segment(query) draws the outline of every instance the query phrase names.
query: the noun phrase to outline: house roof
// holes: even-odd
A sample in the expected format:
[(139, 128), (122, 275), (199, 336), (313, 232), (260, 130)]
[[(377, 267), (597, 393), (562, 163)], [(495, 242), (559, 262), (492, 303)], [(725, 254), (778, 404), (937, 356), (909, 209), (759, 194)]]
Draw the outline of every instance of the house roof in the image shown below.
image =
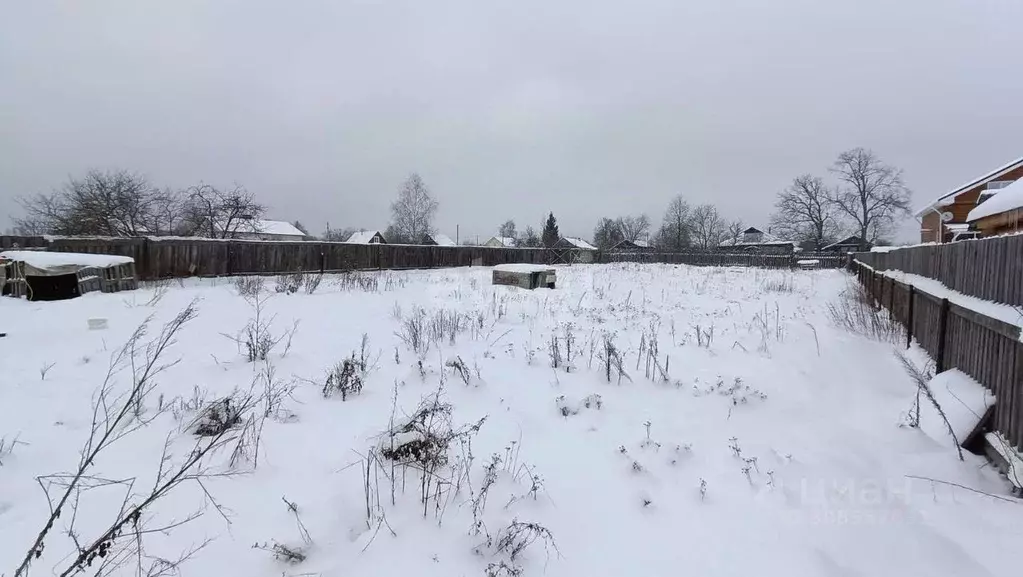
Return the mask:
[(240, 219), (231, 223), (229, 232), (238, 233), (263, 234), (285, 236), (307, 236), (303, 232), (288, 222), (263, 219)]
[(371, 240), (380, 232), (376, 231), (360, 231), (354, 233), (344, 242), (350, 244), (371, 244)]
[(950, 203), (944, 202), (966, 191), (997, 179), (999, 176), (1023, 166), (1023, 157), (998, 168), (949, 192), (934, 201), (917, 212), (916, 216), (921, 217), (933, 208), (939, 207)]
[(562, 240), (566, 242), (579, 249), (588, 250), (598, 250), (594, 246), (582, 239), (574, 237), (563, 237)]
[(862, 239), (856, 235), (853, 235), (834, 243), (825, 246), (820, 250), (827, 250), (834, 247), (839, 246), (843, 246), (855, 244), (858, 245), (862, 243)]
[(436, 244), (438, 246), (446, 246), (450, 247), (457, 246), (454, 240), (447, 236), (442, 234), (433, 234), (429, 236)]
[(760, 241), (746, 241), (741, 237), (737, 239), (727, 239), (718, 244), (720, 246), (749, 246), (772, 245), (783, 245), (788, 244), (795, 245), (799, 243), (788, 240), (781, 239), (774, 235), (752, 227), (743, 233), (758, 233), (762, 235)]
[(971, 211), (967, 218), (967, 222), (973, 222), (989, 216), (1011, 211), (1023, 209), (1023, 179), (1021, 179), (1001, 189), (998, 189), (992, 197), (980, 204)]
[(495, 236), (490, 239), (486, 242), (488, 243), (492, 240), (497, 240), (501, 244), (506, 247), (515, 247), (515, 239), (510, 237), (503, 237)]

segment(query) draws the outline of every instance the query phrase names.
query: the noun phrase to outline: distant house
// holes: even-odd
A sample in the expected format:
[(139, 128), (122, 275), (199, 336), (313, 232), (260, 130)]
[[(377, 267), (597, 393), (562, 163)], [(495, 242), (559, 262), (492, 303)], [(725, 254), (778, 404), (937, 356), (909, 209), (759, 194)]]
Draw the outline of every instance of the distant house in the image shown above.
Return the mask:
[(242, 218), (231, 222), (226, 231), (222, 224), (215, 226), (217, 234), (227, 238), (243, 240), (290, 241), (301, 241), (306, 239), (306, 235), (289, 222), (263, 219)]
[(574, 262), (587, 263), (592, 263), (595, 259), (597, 248), (586, 241), (582, 239), (574, 237), (562, 237), (554, 246), (554, 248), (571, 250)]
[(719, 244), (718, 251), (741, 252), (757, 252), (767, 254), (793, 254), (798, 243), (794, 241), (783, 240), (769, 233), (760, 230), (754, 227), (750, 227), (744, 231), (740, 237), (726, 240)]
[(611, 248), (612, 251), (651, 251), (653, 250), (648, 241), (642, 240), (637, 240), (633, 241), (629, 240), (622, 240)]
[[(971, 224), (979, 224), (980, 216), (972, 220), (968, 217), (974, 209), (978, 208), (991, 197), (1023, 177), (1023, 158), (1019, 158), (955, 189), (938, 198), (917, 212), (916, 216), (921, 219), (921, 242), (951, 242), (968, 231)], [(991, 230), (998, 230), (1002, 225), (993, 225), (994, 219), (984, 223)]]
[(853, 235), (841, 240), (823, 247), (820, 252), (850, 253), (853, 252), (868, 251), (872, 248), (872, 244), (865, 241), (857, 235)]
[(371, 244), (387, 244), (382, 234), (378, 231), (361, 231), (354, 233), (344, 242), (348, 244), (358, 244), (362, 245)]
[(512, 248), (516, 246), (516, 239), (509, 237), (505, 237), (493, 236), (482, 245), (486, 247), (505, 248)]
[(966, 220), (984, 236), (989, 236), (1011, 232), (1023, 231), (1023, 177), (1005, 187), (995, 190), (994, 194), (982, 201), (973, 209), (969, 213)]
[(448, 236), (441, 234), (431, 234), (423, 237), (421, 244), (431, 246), (436, 246), (453, 247), (458, 245)]

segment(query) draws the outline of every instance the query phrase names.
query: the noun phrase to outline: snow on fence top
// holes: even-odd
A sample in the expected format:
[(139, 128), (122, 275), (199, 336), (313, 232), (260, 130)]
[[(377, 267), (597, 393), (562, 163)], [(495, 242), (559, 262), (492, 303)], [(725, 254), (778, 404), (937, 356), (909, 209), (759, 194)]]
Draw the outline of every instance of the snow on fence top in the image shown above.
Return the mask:
[(61, 274), (65, 272), (73, 272), (82, 268), (104, 268), (134, 263), (134, 258), (116, 255), (81, 253), (34, 251), (5, 251), (0, 253), (0, 259), (5, 259), (22, 262), (33, 268), (53, 274)]
[(1021, 179), (997, 191), (994, 196), (978, 205), (968, 214), (967, 221), (972, 222), (979, 220), (986, 217), (1009, 211), (1023, 209), (1023, 179)]
[(545, 265), (527, 264), (503, 264), (494, 266), (494, 271), (505, 272), (528, 273), (535, 272), (545, 272), (554, 270), (553, 267)]

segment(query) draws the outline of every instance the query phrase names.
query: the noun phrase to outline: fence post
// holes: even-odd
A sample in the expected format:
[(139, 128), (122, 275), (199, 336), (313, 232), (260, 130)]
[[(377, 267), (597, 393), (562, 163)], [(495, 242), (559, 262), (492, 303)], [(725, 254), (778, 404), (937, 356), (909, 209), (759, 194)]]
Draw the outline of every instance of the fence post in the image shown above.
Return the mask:
[(907, 331), (907, 349), (911, 346), (913, 335), (915, 290), (913, 285), (911, 283), (908, 287), (908, 305), (906, 329)]
[(893, 318), (895, 318), (894, 299), (895, 301), (895, 279), (889, 276), (890, 283), (889, 308), (888, 306), (889, 311)]
[(322, 245), (321, 244), (320, 251), (320, 275), (324, 274), (325, 270), (325, 252)]
[(947, 333), (947, 327), (949, 311), (949, 302), (946, 297), (941, 303), (939, 321), (938, 342), (938, 346), (936, 358), (936, 373), (940, 373), (946, 370), (945, 361)]

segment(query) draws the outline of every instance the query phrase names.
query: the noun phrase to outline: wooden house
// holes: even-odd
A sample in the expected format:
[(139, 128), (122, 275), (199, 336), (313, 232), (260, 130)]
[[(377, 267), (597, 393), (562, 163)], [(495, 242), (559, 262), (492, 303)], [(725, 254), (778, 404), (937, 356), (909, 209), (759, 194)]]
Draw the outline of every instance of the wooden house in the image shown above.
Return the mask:
[(348, 244), (387, 244), (382, 234), (378, 231), (360, 231), (354, 233), (344, 242)]
[(728, 239), (719, 244), (718, 251), (723, 252), (750, 252), (780, 255), (793, 254), (797, 246), (796, 242), (781, 239), (767, 232), (762, 231), (754, 227), (744, 230), (741, 236), (734, 239)]
[[(968, 217), (973, 210), (1004, 188), (1023, 177), (1023, 158), (1019, 158), (988, 173), (950, 191), (919, 210), (916, 215), (921, 221), (920, 242), (951, 242), (957, 233), (961, 233), (964, 226), (968, 228), (970, 224)], [(992, 221), (984, 223), (989, 226)]]
[(996, 190), (994, 194), (977, 205), (967, 216), (968, 223), (977, 229), (984, 236), (990, 236), (1014, 232), (1023, 231), (1023, 177), (1007, 186)]

